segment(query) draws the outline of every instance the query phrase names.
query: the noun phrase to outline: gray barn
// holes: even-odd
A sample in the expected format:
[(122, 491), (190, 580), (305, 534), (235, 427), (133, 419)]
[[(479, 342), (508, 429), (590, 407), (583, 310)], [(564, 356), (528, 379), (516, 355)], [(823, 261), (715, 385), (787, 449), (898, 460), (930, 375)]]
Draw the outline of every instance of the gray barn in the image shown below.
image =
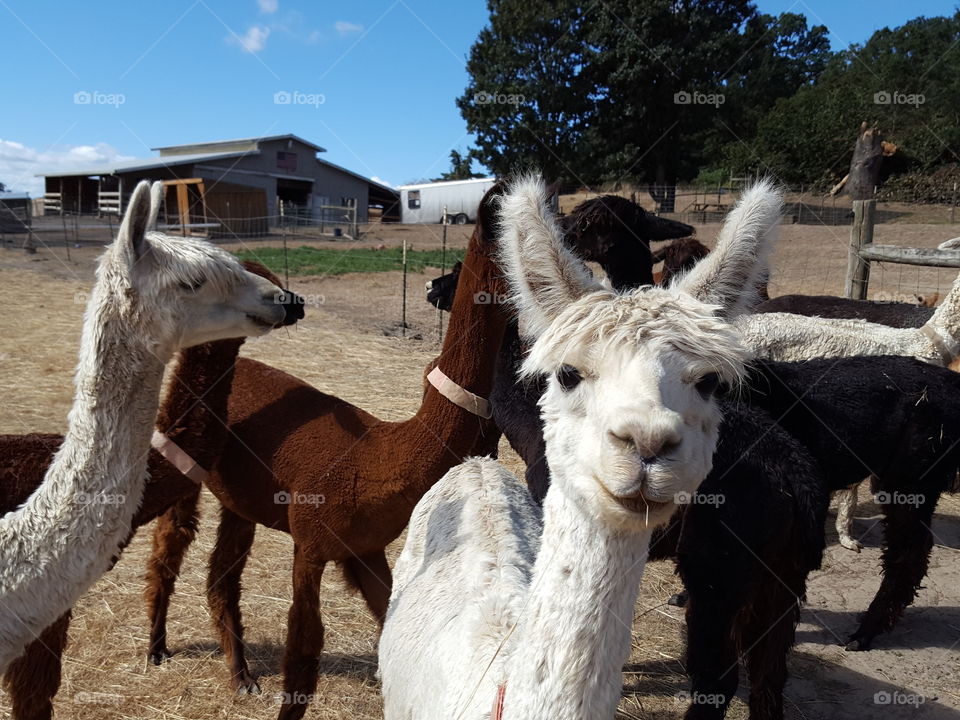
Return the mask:
[(45, 175), (45, 208), (47, 213), (120, 214), (138, 180), (163, 180), (167, 186), (167, 213), (192, 223), (201, 217), (235, 218), (241, 221), (241, 234), (260, 232), (260, 225), (274, 224), (282, 209), (285, 214), (314, 219), (327, 219), (340, 208), (356, 208), (356, 223), (368, 223), (370, 208), (378, 208), (384, 220), (399, 220), (399, 194), (396, 190), (320, 158), (323, 148), (291, 134), (154, 148), (160, 155), (154, 158), (117, 162), (105, 166)]

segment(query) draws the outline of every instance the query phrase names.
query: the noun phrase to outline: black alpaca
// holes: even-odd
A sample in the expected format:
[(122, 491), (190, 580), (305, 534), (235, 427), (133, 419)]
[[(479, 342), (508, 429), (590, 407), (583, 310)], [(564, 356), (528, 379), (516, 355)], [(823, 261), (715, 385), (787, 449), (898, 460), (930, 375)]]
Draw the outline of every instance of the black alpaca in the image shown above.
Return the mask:
[(933, 539), (929, 524), (940, 496), (944, 491), (957, 492), (957, 471), (960, 461), (960, 373), (909, 358), (885, 356), (814, 360), (801, 363), (756, 362), (750, 377), (749, 405), (766, 410), (819, 461), (828, 493), (845, 488), (872, 475), (884, 517), (883, 578), (875, 596), (848, 643), (848, 649), (868, 650), (877, 635), (892, 629), (914, 597), (927, 570)]
[(929, 321), (934, 312), (935, 308), (899, 302), (877, 302), (830, 296), (785, 295), (771, 299), (759, 304), (753, 312), (760, 313), (783, 312), (807, 316), (844, 319), (860, 319), (897, 328), (917, 328)]
[(575, 207), (571, 213), (561, 218), (561, 225), (568, 245), (576, 250), (582, 258), (600, 263), (614, 288), (623, 288), (653, 283), (652, 271), (647, 271), (653, 264), (649, 243), (653, 241), (673, 240), (690, 236), (695, 232), (692, 226), (648, 213), (636, 203), (618, 196), (606, 195), (584, 201)]
[(725, 402), (724, 420), (712, 470), (688, 504), (682, 505), (668, 526), (655, 534), (650, 547), (649, 559), (674, 559), (686, 591), (687, 667), (692, 683), (687, 719), (722, 718), (738, 687), (741, 657), (751, 684), (749, 703), (751, 720), (782, 719), (788, 655), (793, 643), (809, 572), (820, 567), (824, 545), (823, 528), (829, 500), (818, 466), (806, 449), (760, 410)]

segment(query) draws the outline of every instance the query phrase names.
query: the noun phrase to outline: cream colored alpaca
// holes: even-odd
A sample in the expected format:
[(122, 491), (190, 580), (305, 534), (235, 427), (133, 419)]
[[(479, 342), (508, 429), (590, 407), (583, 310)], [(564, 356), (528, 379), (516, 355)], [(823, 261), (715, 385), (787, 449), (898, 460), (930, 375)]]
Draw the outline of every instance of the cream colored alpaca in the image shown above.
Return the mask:
[(150, 186), (143, 181), (135, 189), (117, 238), (102, 256), (85, 314), (75, 381), (75, 397), (64, 440), (41, 484), (21, 508), (0, 518), (0, 673), (45, 628), (69, 609), (109, 566), (121, 542), (129, 536), (131, 520), (140, 503), (164, 366), (176, 350), (195, 344), (232, 337), (264, 334), (284, 319), (284, 308), (276, 301), (281, 289), (243, 269), (232, 255), (207, 243), (151, 232), (159, 207), (159, 186), (154, 189), (152, 207)]
[(766, 184), (748, 191), (723, 228), (716, 249), (671, 289), (645, 288), (619, 294), (598, 284), (564, 246), (541, 181), (520, 181), (502, 200), (502, 264), (513, 288), (521, 322), (536, 339), (522, 370), (523, 376), (546, 375), (548, 387), (541, 401), (546, 451), (553, 478), (541, 512), (523, 484), (493, 460), (472, 459), (449, 471), (423, 498), (413, 512), (406, 543), (394, 571), (394, 585), (379, 651), (386, 720), (489, 720), (495, 701), (503, 700), (503, 720), (594, 720), (613, 717), (621, 692), (621, 668), (629, 653), (633, 613), (652, 528), (671, 517), (678, 493), (692, 493), (710, 470), (721, 418), (714, 394), (720, 385), (737, 385), (749, 355), (727, 319), (741, 307), (744, 289), (754, 287), (763, 267), (761, 251), (779, 220), (780, 199)]

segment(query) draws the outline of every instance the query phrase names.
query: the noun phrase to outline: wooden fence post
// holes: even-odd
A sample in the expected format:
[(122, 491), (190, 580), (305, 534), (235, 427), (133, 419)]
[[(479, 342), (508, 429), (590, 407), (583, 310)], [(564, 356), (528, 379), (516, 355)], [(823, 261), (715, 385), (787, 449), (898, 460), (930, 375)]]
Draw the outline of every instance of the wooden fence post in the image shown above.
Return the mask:
[(866, 300), (867, 296), (870, 268), (869, 261), (864, 259), (860, 255), (860, 250), (866, 245), (872, 244), (876, 204), (875, 198), (867, 200), (854, 200), (852, 204), (854, 215), (853, 222), (851, 226), (848, 250), (848, 265), (845, 286), (845, 294), (847, 298)]
[(407, 242), (404, 238), (402, 249), (402, 275), (403, 279), (402, 292), (402, 313), (401, 326), (402, 336), (406, 338), (406, 330), (407, 326), (406, 319), (407, 289), (407, 271), (408, 267), (407, 260)]
[(862, 300), (867, 299), (869, 278), (869, 261), (862, 257), (860, 251), (873, 242), (876, 205), (875, 190), (882, 157), (882, 135), (877, 127), (869, 127), (865, 121), (861, 126), (854, 149), (846, 189), (852, 200), (854, 218), (851, 226), (848, 250), (848, 266), (845, 287), (845, 297)]

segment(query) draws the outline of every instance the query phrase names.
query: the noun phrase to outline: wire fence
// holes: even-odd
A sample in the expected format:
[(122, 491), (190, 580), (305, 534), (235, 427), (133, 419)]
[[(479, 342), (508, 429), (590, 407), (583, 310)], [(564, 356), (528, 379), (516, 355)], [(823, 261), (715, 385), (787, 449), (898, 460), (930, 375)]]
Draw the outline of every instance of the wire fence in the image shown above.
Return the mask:
[[(260, 233), (218, 233), (220, 229), (242, 227), (240, 218), (215, 219), (210, 223), (192, 224), (185, 231), (227, 243), (236, 242), (248, 247), (274, 245), (274, 251), (284, 256), (272, 264), (293, 275), (324, 275), (354, 272), (404, 271), (401, 236), (394, 241), (385, 224), (376, 236), (390, 236), (386, 246), (360, 247), (349, 242), (361, 238), (371, 226), (349, 223), (349, 213), (332, 213), (319, 218), (283, 214), (252, 219), (267, 229)], [(783, 229), (770, 280), (770, 295), (791, 293), (843, 295), (852, 218), (851, 200), (844, 195), (830, 195), (827, 188), (798, 187), (786, 188)], [(7, 248), (48, 247), (70, 255), (70, 248), (107, 244), (115, 237), (119, 221), (115, 215), (61, 215), (31, 216), (24, 208), (9, 209), (0, 216), (0, 245)], [(956, 202), (929, 204), (877, 200), (875, 242), (910, 247), (931, 248), (960, 233)], [(647, 189), (619, 189), (616, 194), (636, 199), (648, 210), (656, 211), (698, 227), (698, 234), (709, 242), (720, 223), (739, 198), (742, 186), (673, 186), (669, 193), (657, 188), (654, 193), (673, 202), (672, 213), (652, 198)], [(872, 300), (935, 303), (943, 300), (958, 273), (952, 269), (874, 262), (867, 296)], [(408, 272), (421, 272), (425, 266), (448, 268), (457, 258), (456, 250), (445, 245), (440, 258), (429, 258), (419, 250), (407, 257)], [(568, 212), (575, 204), (599, 192), (563, 194), (560, 208)], [(423, 302), (418, 289), (408, 289), (408, 302)], [(404, 333), (406, 309), (402, 304), (396, 310)], [(185, 228), (173, 224), (165, 226), (171, 233), (180, 234)], [(438, 225), (429, 233), (438, 237), (447, 227)], [(294, 252), (302, 246), (314, 247), (313, 252)], [(337, 251), (340, 242), (350, 253)], [(438, 317), (437, 338), (442, 334)]]
[[(218, 218), (183, 225), (175, 222), (160, 223), (159, 229), (175, 234), (186, 234), (223, 242), (238, 241), (262, 241), (282, 239), (325, 241), (351, 240), (360, 237), (361, 229), (351, 213), (326, 212), (317, 217), (308, 217), (297, 215), (273, 215), (256, 217)], [(0, 213), (0, 244), (21, 246), (52, 245), (78, 247), (87, 244), (107, 244), (113, 240), (120, 221), (116, 215), (79, 214), (69, 213), (32, 217), (27, 211)]]
[[(646, 187), (622, 186), (609, 192), (634, 200), (646, 209), (690, 224), (699, 225), (720, 223), (735, 204), (748, 181), (724, 185), (657, 185)], [(785, 187), (784, 222), (795, 224), (842, 226), (851, 224), (853, 217), (851, 198), (838, 192), (831, 194), (832, 186), (799, 185)], [(897, 223), (954, 223), (959, 221), (957, 187), (950, 183), (931, 194), (951, 200), (943, 203), (922, 203), (889, 199), (878, 200), (876, 218), (878, 224)], [(560, 211), (567, 212), (584, 199), (604, 192), (572, 191), (561, 196)]]

